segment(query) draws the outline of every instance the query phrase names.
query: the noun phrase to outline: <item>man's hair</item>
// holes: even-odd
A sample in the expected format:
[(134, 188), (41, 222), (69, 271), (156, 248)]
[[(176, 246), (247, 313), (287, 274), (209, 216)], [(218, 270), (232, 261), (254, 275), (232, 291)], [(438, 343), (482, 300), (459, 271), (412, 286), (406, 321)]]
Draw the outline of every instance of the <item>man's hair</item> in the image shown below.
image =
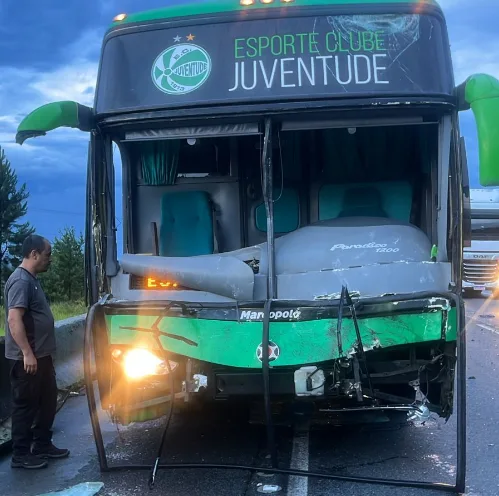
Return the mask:
[(22, 249), (22, 255), (24, 259), (28, 259), (32, 251), (35, 251), (40, 254), (45, 250), (47, 241), (44, 237), (34, 234), (27, 236), (23, 242)]

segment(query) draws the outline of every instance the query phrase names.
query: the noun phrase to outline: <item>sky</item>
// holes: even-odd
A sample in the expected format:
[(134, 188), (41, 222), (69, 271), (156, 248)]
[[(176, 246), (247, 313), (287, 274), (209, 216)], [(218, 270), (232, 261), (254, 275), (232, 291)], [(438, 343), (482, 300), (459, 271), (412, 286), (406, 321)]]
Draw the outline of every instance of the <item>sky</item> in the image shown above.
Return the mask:
[[(33, 0), (0, 0), (0, 14), (3, 21), (0, 26), (0, 144), (18, 175), (19, 183), (26, 183), (30, 193), (27, 218), (41, 234), (52, 240), (65, 226), (73, 226), (78, 233), (84, 231), (85, 188), (88, 134), (68, 129), (59, 130), (43, 137), (28, 141), (22, 146), (15, 144), (15, 132), (18, 124), (25, 115), (40, 105), (59, 100), (74, 100), (92, 107), (101, 43), (105, 31), (116, 14), (164, 6), (170, 0), (45, 0), (41, 2)], [(496, 28), (499, 17), (499, 0), (439, 0), (446, 16), (451, 41), (456, 83), (460, 83), (471, 73), (486, 72), (499, 78), (499, 33)], [(478, 189), (478, 154), (475, 125), (472, 113), (468, 111), (461, 116), (461, 131), (467, 144), (471, 186)], [(117, 211), (118, 230), (121, 224), (121, 201)]]

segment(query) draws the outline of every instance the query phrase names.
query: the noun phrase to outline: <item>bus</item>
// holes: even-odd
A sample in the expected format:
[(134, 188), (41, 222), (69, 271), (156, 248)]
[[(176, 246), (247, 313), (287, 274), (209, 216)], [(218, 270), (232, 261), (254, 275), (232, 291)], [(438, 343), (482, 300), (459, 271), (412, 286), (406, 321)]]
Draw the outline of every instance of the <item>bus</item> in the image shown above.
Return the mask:
[[(277, 462), (272, 426), (296, 407), (308, 412), (312, 420), (326, 414), (405, 411), (408, 419), (427, 419), (430, 412), (448, 420), (454, 411), (454, 384), (457, 370), (459, 451), (457, 484), (464, 487), (465, 399), (464, 304), (462, 294), (463, 247), (469, 240), (465, 209), (469, 193), (464, 144), (459, 128), (459, 112), (472, 110), (477, 124), (481, 185), (499, 185), (499, 81), (487, 74), (471, 74), (463, 83), (455, 84), (445, 16), (434, 0), (177, 0), (158, 10), (116, 15), (103, 41), (93, 109), (72, 101), (50, 102), (26, 116), (17, 129), (18, 144), (64, 126), (89, 133), (85, 245), (86, 283), (89, 309), (86, 324), (85, 359), (89, 405), (102, 468), (108, 468), (97, 418), (90, 363), (93, 356), (101, 408), (119, 425), (171, 416), (173, 406), (237, 401), (255, 405), (267, 430), (273, 468)], [(123, 196), (123, 254), (117, 256), (116, 190)], [(121, 187), (115, 188), (114, 146), (119, 150)]]
[(484, 291), (489, 291), (496, 297), (499, 281), (499, 190), (495, 188), (488, 189), (472, 189), (470, 194), (471, 234), (471, 244), (464, 249), (463, 272), (463, 288), (466, 296), (478, 296)]

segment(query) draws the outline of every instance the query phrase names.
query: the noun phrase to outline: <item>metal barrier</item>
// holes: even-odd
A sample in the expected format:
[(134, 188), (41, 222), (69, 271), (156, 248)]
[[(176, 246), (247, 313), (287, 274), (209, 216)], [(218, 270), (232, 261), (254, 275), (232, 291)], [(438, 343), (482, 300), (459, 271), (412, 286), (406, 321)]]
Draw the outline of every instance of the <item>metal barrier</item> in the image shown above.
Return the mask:
[(84, 377), (83, 360), (83, 348), (86, 314), (71, 318), (56, 323), (56, 339), (57, 349), (54, 360), (58, 388), (62, 390), (72, 387), (73, 385), (83, 381)]
[(11, 396), (9, 374), (10, 371), (9, 366), (5, 357), (5, 339), (2, 337), (0, 337), (0, 423), (5, 419), (9, 417), (10, 413), (11, 405)]

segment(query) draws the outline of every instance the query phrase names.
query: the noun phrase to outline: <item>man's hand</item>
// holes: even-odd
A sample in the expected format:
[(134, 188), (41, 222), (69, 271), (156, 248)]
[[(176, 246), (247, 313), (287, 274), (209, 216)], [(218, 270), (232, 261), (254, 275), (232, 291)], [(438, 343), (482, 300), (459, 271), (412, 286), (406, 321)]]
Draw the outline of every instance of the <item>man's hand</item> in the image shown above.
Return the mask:
[(24, 369), (26, 373), (34, 375), (37, 371), (37, 360), (33, 353), (31, 352), (24, 355)]

